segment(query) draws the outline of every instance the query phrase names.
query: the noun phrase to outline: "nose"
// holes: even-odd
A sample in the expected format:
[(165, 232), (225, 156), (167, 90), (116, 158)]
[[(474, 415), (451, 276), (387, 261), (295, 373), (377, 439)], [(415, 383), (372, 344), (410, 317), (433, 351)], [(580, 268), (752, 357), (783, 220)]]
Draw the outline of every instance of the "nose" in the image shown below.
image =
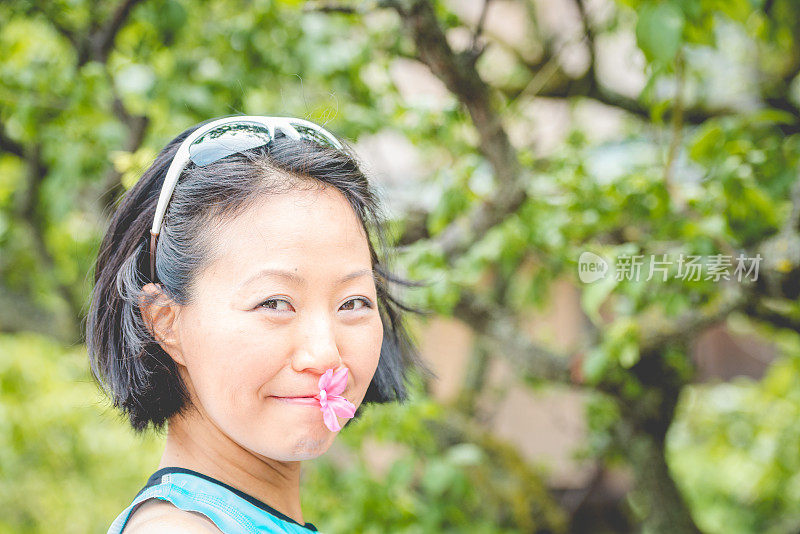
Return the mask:
[(337, 343), (332, 321), (325, 317), (316, 317), (311, 319), (301, 326), (298, 338), (299, 342), (292, 361), (292, 367), (296, 372), (313, 371), (322, 375), (326, 370), (338, 368), (342, 362)]

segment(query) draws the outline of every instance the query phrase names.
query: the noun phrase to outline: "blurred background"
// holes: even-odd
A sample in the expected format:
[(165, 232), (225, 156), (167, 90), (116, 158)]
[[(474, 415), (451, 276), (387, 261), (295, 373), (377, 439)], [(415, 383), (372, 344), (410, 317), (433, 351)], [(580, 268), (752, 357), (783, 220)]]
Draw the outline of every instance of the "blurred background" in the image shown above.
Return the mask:
[(343, 432), (328, 454), (307, 463), (303, 476), (303, 515), (325, 532), (646, 533), (796, 533), (800, 528), (800, 190), (798, 179), (800, 128), (800, 6), (796, 0), (417, 0), (314, 2), (265, 0), (7, 0), (0, 4), (0, 532), (102, 532), (134, 496), (160, 459), (163, 436), (135, 437), (91, 381), (81, 332), (91, 290), (93, 261), (112, 208), (166, 142), (188, 126), (212, 117), (242, 113), (306, 117), (351, 140), (390, 212), (396, 272), (430, 285), (400, 293), (406, 301), (434, 312), (411, 323), (415, 338), (440, 380), (413, 380), (411, 401), (402, 406), (373, 407)]

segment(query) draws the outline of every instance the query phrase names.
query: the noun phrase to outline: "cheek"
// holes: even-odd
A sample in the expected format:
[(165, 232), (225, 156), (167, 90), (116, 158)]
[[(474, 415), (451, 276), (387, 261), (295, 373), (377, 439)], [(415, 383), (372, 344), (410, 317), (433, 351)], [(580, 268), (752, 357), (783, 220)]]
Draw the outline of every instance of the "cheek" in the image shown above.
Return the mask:
[(244, 408), (248, 405), (259, 401), (259, 396), (264, 394), (263, 387), (281, 368), (284, 336), (273, 336), (249, 322), (234, 321), (225, 313), (205, 315), (188, 325), (191, 329), (188, 333), (190, 341), (187, 345), (187, 370), (200, 400), (205, 404)]
[(383, 329), (379, 316), (374, 322), (366, 332), (362, 332), (353, 343), (350, 350), (345, 353), (352, 355), (350, 361), (346, 362), (353, 372), (356, 385), (359, 391), (364, 395), (373, 377), (378, 365), (383, 337)]

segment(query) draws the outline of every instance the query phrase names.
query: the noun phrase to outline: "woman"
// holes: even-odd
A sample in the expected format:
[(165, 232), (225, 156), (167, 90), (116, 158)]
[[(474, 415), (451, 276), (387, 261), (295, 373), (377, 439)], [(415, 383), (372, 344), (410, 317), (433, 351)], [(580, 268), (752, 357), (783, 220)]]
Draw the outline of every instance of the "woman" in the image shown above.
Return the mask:
[(311, 122), (290, 118), (240, 116), (220, 119), (187, 130), (169, 143), (117, 207), (99, 251), (86, 336), (93, 376), (138, 432), (167, 429), (165, 449), (157, 469), (133, 501), (112, 523), (108, 533), (179, 532), (306, 532), (318, 530), (303, 518), (300, 503), (300, 462), (323, 454), (360, 405), (405, 400), (407, 373), (414, 368), (431, 377), (404, 329), (401, 311), (408, 310), (387, 292), (387, 281), (410, 284), (390, 275), (373, 247), (372, 237), (386, 250), (381, 213), (374, 194), (352, 154), (335, 136)]

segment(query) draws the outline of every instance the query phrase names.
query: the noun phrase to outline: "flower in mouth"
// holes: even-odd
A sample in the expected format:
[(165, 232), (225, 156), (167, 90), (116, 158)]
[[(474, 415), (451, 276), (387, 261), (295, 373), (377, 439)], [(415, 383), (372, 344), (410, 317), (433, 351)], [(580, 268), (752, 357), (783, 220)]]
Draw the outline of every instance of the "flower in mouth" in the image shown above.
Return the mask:
[(314, 396), (319, 402), (325, 424), (331, 431), (335, 432), (340, 430), (341, 426), (338, 421), (337, 417), (350, 418), (354, 416), (356, 409), (352, 403), (340, 395), (344, 390), (347, 384), (348, 368), (343, 368), (334, 373), (333, 369), (329, 369), (320, 377), (318, 385), (320, 390), (319, 396)]

